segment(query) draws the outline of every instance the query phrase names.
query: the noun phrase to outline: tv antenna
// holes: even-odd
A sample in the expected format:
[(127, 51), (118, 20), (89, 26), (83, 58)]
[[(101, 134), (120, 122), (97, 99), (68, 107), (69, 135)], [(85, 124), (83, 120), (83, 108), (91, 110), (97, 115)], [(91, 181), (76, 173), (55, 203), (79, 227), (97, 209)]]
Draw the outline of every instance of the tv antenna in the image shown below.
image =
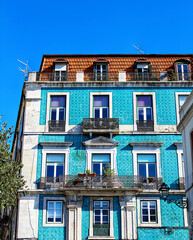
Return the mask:
[(28, 61), (27, 62), (27, 63), (22, 62), (22, 61), (18, 59), (16, 60), (25, 66), (25, 68), (23, 69), (19, 67), (19, 71), (20, 71), (24, 74), (25, 78), (26, 79), (27, 79), (29, 70), (32, 70), (29, 68)]
[(145, 52), (140, 49), (140, 45), (139, 43), (137, 48), (135, 45), (132, 46), (138, 50), (138, 54), (142, 53), (143, 55), (144, 53)]

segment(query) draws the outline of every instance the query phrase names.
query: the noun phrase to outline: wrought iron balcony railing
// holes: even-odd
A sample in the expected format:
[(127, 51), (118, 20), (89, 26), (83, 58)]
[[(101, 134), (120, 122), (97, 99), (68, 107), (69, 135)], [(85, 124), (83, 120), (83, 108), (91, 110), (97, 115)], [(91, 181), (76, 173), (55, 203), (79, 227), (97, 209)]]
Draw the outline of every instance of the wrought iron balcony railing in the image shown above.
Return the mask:
[(193, 81), (193, 73), (191, 72), (187, 72), (189, 73), (185, 72), (178, 73), (172, 72), (168, 72), (167, 75), (168, 81)]
[(143, 73), (128, 72), (127, 71), (126, 76), (127, 81), (160, 81), (160, 72), (153, 72), (149, 73), (151, 72)]
[(144, 132), (154, 131), (154, 121), (152, 120), (138, 120), (136, 121), (137, 125), (137, 131)]
[(94, 224), (93, 227), (93, 236), (109, 236), (110, 234), (110, 225), (108, 224)]
[(102, 73), (84, 72), (84, 81), (118, 81), (118, 72), (114, 72)]
[(36, 81), (53, 81), (57, 82), (66, 81), (76, 81), (76, 72), (62, 72), (64, 73), (60, 72), (37, 72), (36, 75)]
[(162, 182), (162, 178), (157, 178), (151, 179), (151, 181), (150, 182), (148, 178), (144, 178), (143, 176), (121, 175), (107, 176), (103, 176), (99, 175), (91, 177), (86, 176), (84, 177), (78, 177), (78, 175), (72, 175), (62, 176), (62, 175), (58, 177), (48, 177), (50, 178), (45, 177), (41, 177), (40, 179), (39, 188), (42, 189), (78, 189), (76, 188), (85, 189), (122, 189), (120, 188), (127, 189), (146, 189), (144, 190), (153, 189), (159, 189), (159, 186), (160, 188)]
[(65, 121), (57, 120), (51, 120), (49, 121), (48, 122), (49, 132), (58, 132), (65, 131)]
[(119, 129), (119, 119), (117, 118), (84, 118), (83, 121), (83, 132), (95, 132), (99, 131), (100, 132), (117, 132)]

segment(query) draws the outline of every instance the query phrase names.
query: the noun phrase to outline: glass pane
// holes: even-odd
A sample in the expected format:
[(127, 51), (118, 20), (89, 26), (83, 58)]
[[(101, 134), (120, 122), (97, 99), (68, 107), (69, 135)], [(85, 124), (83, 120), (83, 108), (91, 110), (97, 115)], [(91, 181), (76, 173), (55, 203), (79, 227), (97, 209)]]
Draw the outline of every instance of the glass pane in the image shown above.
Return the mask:
[(53, 222), (54, 220), (53, 216), (51, 219), (49, 216), (48, 221), (49, 222)]
[(55, 218), (55, 221), (58, 222), (62, 222), (62, 221), (61, 217), (57, 218), (59, 217)]
[(100, 223), (100, 216), (95, 216), (95, 223)]
[(137, 154), (138, 162), (141, 162), (154, 163), (156, 162), (156, 155), (154, 154)]
[(50, 202), (49, 200), (48, 204), (48, 208), (51, 209), (55, 208), (54, 207), (54, 202)]
[(95, 201), (94, 204), (95, 207), (100, 207), (100, 201)]
[(92, 154), (92, 161), (95, 162), (108, 162), (106, 163), (110, 162), (110, 154)]
[(142, 206), (143, 208), (147, 208), (148, 207), (148, 203), (146, 202), (142, 202)]
[(143, 222), (148, 222), (148, 216), (143, 216), (142, 219)]
[(59, 162), (63, 163), (64, 161), (64, 159), (65, 155), (63, 154), (48, 154), (46, 155), (47, 157), (47, 162), (50, 163), (59, 163)]
[(108, 118), (108, 108), (103, 108), (102, 111), (102, 118)]
[(64, 174), (64, 169), (63, 165), (57, 165), (56, 168), (56, 177), (60, 177), (59, 176)]
[(156, 202), (154, 201), (150, 201), (150, 206), (151, 210), (152, 208), (156, 208)]
[(139, 175), (144, 176), (142, 177), (146, 177), (146, 164), (139, 163), (138, 165), (139, 167)]
[(140, 107), (141, 106), (152, 107), (152, 96), (137, 96), (137, 106)]
[(148, 164), (148, 165), (149, 176), (147, 177), (156, 177), (156, 164)]
[(59, 109), (59, 120), (63, 121), (64, 119), (65, 121), (65, 110), (66, 109), (63, 108)]
[(156, 214), (155, 209), (150, 209), (150, 213), (151, 215), (155, 215)]
[(146, 120), (152, 120), (152, 109), (150, 108), (146, 108)]
[(108, 223), (108, 216), (103, 216), (103, 223)]
[(56, 120), (56, 109), (51, 109), (51, 120)]
[(178, 73), (181, 73), (182, 71), (182, 65), (180, 64), (177, 65), (178, 71)]
[(103, 211), (103, 215), (108, 216), (108, 210), (101, 210)]
[(47, 177), (54, 177), (54, 166), (52, 165), (47, 165)]
[(103, 207), (109, 207), (109, 202), (107, 201), (103, 201), (102, 204)]
[(183, 65), (184, 71), (184, 73), (188, 73), (188, 65), (186, 64)]
[(56, 209), (62, 209), (62, 202), (56, 202)]
[(51, 107), (65, 107), (65, 99), (66, 101), (65, 96), (52, 96), (51, 99)]
[(144, 109), (140, 108), (138, 110), (138, 120), (144, 120)]
[(96, 216), (100, 216), (100, 210), (95, 210), (95, 216), (98, 215)]
[(49, 209), (48, 212), (48, 217), (53, 217), (54, 215), (54, 210), (53, 209)]
[(142, 209), (142, 214), (144, 215), (148, 215), (148, 209)]
[(109, 163), (107, 164), (108, 163), (103, 163), (102, 166), (102, 175), (104, 175), (104, 170), (105, 170), (109, 167)]
[(97, 173), (96, 174), (96, 175), (100, 175), (100, 163), (93, 163), (93, 172)]
[(100, 118), (100, 109), (99, 108), (95, 108), (94, 113), (95, 113), (94, 117), (96, 118)]
[(108, 98), (110, 97), (106, 96), (94, 96), (94, 107), (98, 106), (96, 107), (100, 106), (104, 106), (108, 107), (109, 105), (109, 99)]
[(150, 216), (150, 222), (156, 222), (156, 216)]
[(178, 99), (179, 101), (179, 110), (181, 108), (188, 97), (188, 95), (180, 95)]

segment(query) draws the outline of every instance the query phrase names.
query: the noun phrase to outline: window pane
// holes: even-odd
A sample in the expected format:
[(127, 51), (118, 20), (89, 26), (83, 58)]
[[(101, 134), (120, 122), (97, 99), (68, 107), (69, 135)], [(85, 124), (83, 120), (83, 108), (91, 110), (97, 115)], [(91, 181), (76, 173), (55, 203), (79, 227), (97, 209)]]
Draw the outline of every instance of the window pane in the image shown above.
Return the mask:
[(156, 202), (154, 201), (150, 201), (150, 208), (156, 208)]
[(152, 96), (137, 96), (137, 106), (140, 107), (141, 106), (152, 107)]
[(107, 164), (108, 163), (103, 163), (102, 166), (102, 175), (104, 175), (104, 170), (105, 170), (109, 167), (109, 163)]
[(183, 65), (184, 71), (184, 73), (187, 73), (188, 71), (188, 65), (186, 64)]
[(100, 207), (100, 201), (95, 201), (94, 204), (95, 207)]
[(156, 216), (150, 216), (150, 222), (156, 222)]
[(48, 222), (53, 222), (54, 220), (54, 218), (52, 217), (53, 218), (49, 217), (48, 218)]
[(100, 216), (100, 210), (95, 210), (95, 216), (98, 215), (96, 216)]
[(46, 155), (47, 159), (47, 162), (50, 163), (59, 163), (59, 162), (63, 163), (64, 161), (64, 156), (66, 155), (62, 154), (48, 154)]
[(51, 107), (65, 107), (65, 103), (66, 101), (65, 96), (52, 96), (51, 99)]
[(61, 109), (59, 109), (59, 120), (63, 121), (64, 119), (65, 121), (65, 109), (63, 108)]
[(102, 111), (102, 118), (108, 118), (108, 109), (107, 108), (103, 108)]
[(148, 215), (148, 209), (142, 209), (142, 214), (144, 215)]
[(138, 162), (141, 162), (154, 163), (156, 162), (156, 155), (154, 154), (137, 154)]
[(62, 222), (62, 218), (60, 217), (56, 217), (55, 220), (56, 222), (60, 222), (61, 223)]
[(62, 209), (62, 202), (56, 202), (56, 209)]
[(108, 223), (108, 216), (103, 216), (103, 223)]
[(95, 109), (94, 111), (95, 113), (94, 117), (96, 118), (100, 118), (100, 109), (96, 108)]
[(96, 175), (100, 175), (100, 163), (93, 163), (93, 172), (97, 173), (96, 174)]
[(56, 109), (51, 109), (51, 120), (56, 120)]
[(47, 165), (47, 177), (54, 177), (54, 166), (52, 165)]
[(108, 216), (108, 210), (101, 210), (103, 211), (103, 215)]
[(138, 110), (138, 120), (144, 120), (144, 109), (140, 108)]
[(139, 163), (138, 165), (139, 167), (139, 175), (143, 175), (141, 176), (146, 177), (146, 164)]
[(177, 65), (178, 71), (178, 73), (181, 73), (182, 71), (182, 65), (180, 64)]
[(148, 165), (149, 176), (147, 177), (156, 177), (156, 164), (148, 164)]
[(152, 120), (152, 109), (150, 108), (146, 108), (146, 120)]
[(64, 170), (63, 165), (57, 165), (56, 168), (56, 177), (60, 177), (59, 176), (64, 174)]
[(109, 202), (107, 201), (103, 201), (102, 204), (103, 207), (109, 207)]
[(188, 95), (181, 95), (178, 97), (179, 103), (179, 110), (181, 108), (188, 97)]
[(108, 98), (110, 97), (106, 96), (94, 96), (94, 107), (97, 106), (104, 106), (108, 107), (109, 106), (109, 102)]
[(49, 209), (53, 209), (54, 207), (54, 202), (49, 201), (48, 203), (48, 207)]
[(147, 208), (148, 206), (148, 202), (142, 202), (142, 206), (143, 208)]
[(106, 163), (110, 162), (110, 154), (92, 154), (92, 161), (95, 162), (108, 162)]
[(142, 219), (143, 222), (148, 222), (148, 216), (143, 216)]
[(55, 216), (54, 215), (54, 209), (48, 209), (48, 218)]
[(100, 223), (100, 216), (95, 216), (95, 223)]

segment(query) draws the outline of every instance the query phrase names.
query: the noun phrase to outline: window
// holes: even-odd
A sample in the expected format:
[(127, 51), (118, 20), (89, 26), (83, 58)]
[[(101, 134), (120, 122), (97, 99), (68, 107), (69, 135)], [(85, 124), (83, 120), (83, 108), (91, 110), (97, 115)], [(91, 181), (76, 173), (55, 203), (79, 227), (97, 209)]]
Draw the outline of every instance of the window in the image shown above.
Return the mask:
[(179, 107), (179, 111), (188, 97), (188, 95), (179, 95), (178, 97)]
[(152, 96), (144, 96), (138, 95), (137, 98), (137, 119), (140, 120), (153, 120), (153, 116), (152, 103)]
[(94, 172), (98, 175), (104, 175), (104, 170), (107, 169), (110, 163), (110, 154), (92, 154), (92, 168), (93, 172)]
[(137, 70), (136, 68), (137, 75), (137, 79), (140, 80), (148, 80), (148, 65), (137, 65)]
[(47, 158), (46, 161), (46, 175), (49, 179), (50, 176), (51, 178), (56, 177), (58, 178), (60, 175), (64, 175), (64, 161), (65, 155), (63, 154), (54, 154), (48, 153), (46, 157)]
[(47, 201), (47, 223), (62, 223), (62, 215), (63, 209), (62, 205), (63, 205), (62, 203), (64, 202), (60, 201)]
[(55, 71), (54, 80), (57, 81), (66, 81), (67, 79), (67, 65), (65, 64), (56, 64), (55, 67)]
[(188, 64), (177, 64), (177, 70), (178, 76), (178, 80), (182, 81), (183, 80), (187, 80), (188, 81), (189, 80), (189, 76), (188, 72), (189, 72), (188, 68)]
[(108, 118), (109, 114), (109, 97), (107, 96), (94, 96), (94, 118)]
[(157, 208), (156, 201), (141, 201), (141, 223), (157, 223)]
[(94, 66), (95, 80), (98, 81), (103, 81), (108, 80), (108, 74), (107, 76), (108, 72), (108, 65), (104, 63), (102, 64), (103, 63), (99, 64), (99, 63)]
[(65, 120), (65, 116), (66, 110), (65, 112), (66, 104), (66, 97), (64, 96), (51, 96), (51, 100), (50, 115), (50, 120), (56, 120), (63, 121)]
[(161, 211), (160, 198), (158, 197), (138, 197), (137, 200), (137, 210), (138, 226), (141, 227), (161, 227)]
[(148, 178), (148, 180), (154, 180), (157, 175), (156, 172), (156, 155), (154, 154), (137, 154), (138, 168), (138, 174), (146, 178)]

